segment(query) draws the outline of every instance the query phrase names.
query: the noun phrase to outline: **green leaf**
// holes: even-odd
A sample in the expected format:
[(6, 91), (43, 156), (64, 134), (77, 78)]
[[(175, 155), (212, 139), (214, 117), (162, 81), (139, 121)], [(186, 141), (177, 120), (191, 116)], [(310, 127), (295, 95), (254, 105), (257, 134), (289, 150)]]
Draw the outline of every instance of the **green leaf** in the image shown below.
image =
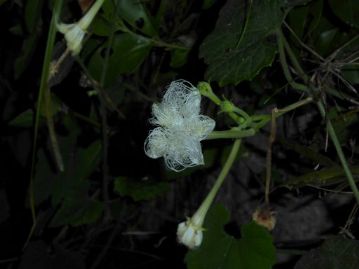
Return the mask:
[(78, 197), (80, 199), (85, 200), (89, 199), (88, 194), (90, 185), (87, 179), (96, 168), (100, 158), (101, 144), (99, 140), (95, 141), (86, 148), (80, 148), (77, 144), (77, 140), (79, 133), (78, 125), (76, 123), (69, 115), (63, 119), (64, 124), (68, 130), (71, 130), (70, 135), (66, 136), (59, 136), (58, 139), (65, 165), (65, 171), (62, 173), (54, 170), (53, 164), (50, 155), (45, 155), (46, 150), (41, 149), (38, 154), (38, 158), (36, 166), (36, 173), (34, 179), (34, 192), (37, 205), (51, 196), (52, 206), (56, 207), (62, 202), (67, 199), (74, 200)]
[(186, 63), (188, 54), (190, 50), (191, 49), (175, 49), (171, 51), (171, 59), (170, 66), (174, 68), (177, 68), (182, 66)]
[[(344, 31), (343, 32), (339, 25), (333, 20), (332, 16), (329, 16), (326, 11), (326, 6), (323, 0), (313, 2), (310, 6), (310, 12), (307, 17), (308, 25), (308, 29), (305, 35), (307, 39), (306, 43), (322, 56), (326, 57), (335, 51), (341, 46), (349, 41), (353, 36), (350, 32)], [(342, 51), (338, 50), (338, 55), (336, 55), (336, 59)]]
[(359, 5), (357, 0), (329, 0), (329, 3), (334, 14), (344, 22), (352, 27), (359, 27)]
[(95, 17), (95, 18), (91, 25), (91, 29), (94, 34), (100, 36), (109, 36), (118, 29), (114, 28), (113, 25), (103, 16), (99, 15)]
[(216, 1), (217, 0), (203, 0), (202, 7), (202, 9), (208, 9), (214, 5)]
[(304, 5), (308, 3), (313, 0), (283, 0), (283, 6), (286, 8), (291, 8), (296, 6), (300, 6)]
[(46, 155), (43, 149), (41, 149), (38, 153), (38, 158), (36, 166), (36, 174), (34, 178), (33, 187), (34, 191), (35, 203), (37, 205), (46, 200), (53, 193), (54, 189), (54, 177), (56, 177), (55, 173), (52, 170), (50, 164)]
[(357, 240), (346, 239), (338, 236), (333, 238), (327, 239), (319, 248), (312, 250), (303, 256), (298, 262), (293, 269), (350, 269), (359, 268), (359, 241)]
[(20, 54), (16, 59), (14, 63), (15, 78), (17, 79), (24, 71), (28, 66), (35, 51), (37, 45), (41, 30), (39, 26), (41, 25), (42, 19), (41, 13), (43, 6), (43, 0), (39, 1), (27, 1), (25, 8), (25, 24), (28, 35), (26, 37), (23, 42)]
[(0, 6), (4, 4), (7, 0), (0, 0)]
[[(105, 85), (107, 86), (114, 82), (121, 74), (130, 74), (137, 70), (137, 69), (146, 58), (150, 51), (152, 46), (152, 41), (141, 36), (127, 33), (123, 33), (115, 35), (111, 48), (110, 56), (108, 62), (108, 66), (106, 74)], [(109, 45), (107, 41), (103, 46), (99, 47), (90, 59), (89, 68), (90, 72), (94, 77), (96, 79), (100, 79), (105, 62), (106, 51)]]
[[(336, 133), (338, 137), (339, 142), (343, 144), (347, 142), (347, 141), (353, 134), (350, 127), (354, 127), (354, 124), (359, 122), (358, 112), (359, 112), (358, 110), (352, 110), (345, 113), (343, 113), (339, 114), (337, 110), (333, 109), (329, 112), (328, 116), (331, 118), (333, 126), (336, 131)], [(329, 114), (333, 113), (332, 115)]]
[[(91, 25), (91, 29), (93, 33), (99, 36), (109, 36), (113, 33), (117, 31), (125, 29), (124, 28), (124, 26), (123, 21), (114, 14), (114, 10), (110, 10), (110, 11), (105, 12), (105, 14), (98, 14)], [(104, 6), (109, 4), (113, 1), (105, 1)]]
[(101, 215), (103, 210), (103, 204), (89, 197), (90, 182), (87, 179), (97, 166), (99, 160), (101, 148), (101, 144), (99, 140), (97, 140), (84, 149), (80, 149), (73, 144), (71, 137), (71, 138), (61, 142), (64, 144), (68, 143), (63, 156), (67, 159), (65, 172), (57, 175), (53, 180), (52, 202), (54, 206), (61, 204), (60, 208), (54, 217), (51, 222), (51, 226), (59, 226), (69, 224), (76, 226), (95, 222)]
[(238, 240), (224, 232), (223, 227), (229, 220), (229, 213), (222, 205), (216, 205), (209, 211), (204, 224), (204, 238), (202, 244), (199, 248), (188, 252), (185, 259), (188, 269), (215, 269), (219, 268), (224, 269), (270, 269), (275, 262), (275, 249), (273, 245), (271, 236), (266, 229), (252, 222), (241, 227), (241, 233), (242, 237)]
[[(303, 6), (299, 6), (292, 9), (287, 16), (286, 20), (291, 28), (297, 35), (300, 39), (304, 40), (310, 36), (313, 31), (317, 26), (322, 18), (323, 6), (323, 0), (314, 1), (307, 5)], [(292, 36), (289, 37), (294, 39)]]
[(16, 79), (18, 79), (28, 66), (34, 53), (37, 46), (38, 41), (39, 37), (38, 33), (33, 33), (25, 39), (24, 39), (21, 50), (18, 57), (15, 59), (14, 66), (14, 74)]
[(200, 48), (200, 57), (203, 57), (208, 66), (206, 77), (209, 81), (218, 81), (221, 86), (229, 84), (237, 84), (244, 80), (250, 80), (255, 77), (262, 68), (271, 65), (277, 49), (275, 33), (281, 24), (283, 16), (280, 8), (281, 1), (277, 0), (259, 0), (247, 1), (252, 5), (246, 6), (246, 1), (229, 0), (222, 9), (214, 31), (205, 39)]
[(147, 35), (152, 36), (156, 35), (156, 32), (151, 21), (151, 20), (146, 11), (142, 1), (134, 0), (119, 0), (117, 2), (118, 8), (117, 6), (119, 16), (129, 23), (131, 26)]
[(70, 269), (84, 269), (86, 268), (83, 256), (83, 254), (79, 252), (75, 252), (74, 250), (65, 249), (65, 247), (60, 245), (56, 243), (50, 245), (42, 241), (39, 240), (35, 241), (31, 241), (26, 248), (24, 254), (22, 255), (20, 263), (18, 269), (25, 269), (33, 268), (42, 269), (61, 269), (65, 268)]
[(23, 127), (27, 128), (32, 126), (33, 122), (33, 111), (29, 109), (21, 113), (9, 122), (10, 127), (11, 126), (18, 127)]
[(26, 1), (25, 12), (25, 24), (29, 33), (31, 33), (36, 30), (34, 29), (37, 27), (38, 23), (42, 16), (41, 15), (42, 10), (44, 1), (42, 0), (38, 0), (40, 1)]
[[(85, 197), (87, 197), (88, 187), (89, 189), (89, 183), (87, 180), (88, 176), (96, 169), (100, 156), (101, 143), (97, 140), (91, 145), (87, 148), (83, 149), (79, 148), (72, 144), (67, 145), (66, 147), (62, 147), (63, 151), (63, 156), (66, 161), (65, 168), (65, 172), (58, 174), (58, 176), (54, 178), (54, 190), (52, 194), (52, 201), (55, 206), (62, 201), (62, 199), (69, 197), (77, 196), (81, 194)], [(62, 141), (63, 144), (70, 143), (67, 141)]]
[(96, 167), (100, 159), (100, 155), (102, 146), (100, 140), (96, 140), (90, 145), (87, 148), (83, 149), (79, 149), (77, 153), (76, 164), (76, 168), (73, 174), (73, 178), (76, 179), (80, 180), (87, 179)]
[(348, 65), (342, 68), (342, 74), (345, 80), (352, 84), (359, 84), (359, 69), (357, 66), (351, 65), (353, 66)]
[(82, 199), (82, 197), (67, 197), (61, 206), (59, 210), (51, 221), (50, 226), (55, 227), (69, 224), (73, 226), (79, 226), (85, 224), (93, 223), (99, 219), (103, 211), (103, 204), (102, 202), (90, 199)]
[(169, 184), (166, 182), (157, 182), (145, 181), (141, 181), (120, 177), (115, 180), (114, 190), (121, 195), (131, 197), (134, 201), (149, 200), (161, 195), (169, 190)]

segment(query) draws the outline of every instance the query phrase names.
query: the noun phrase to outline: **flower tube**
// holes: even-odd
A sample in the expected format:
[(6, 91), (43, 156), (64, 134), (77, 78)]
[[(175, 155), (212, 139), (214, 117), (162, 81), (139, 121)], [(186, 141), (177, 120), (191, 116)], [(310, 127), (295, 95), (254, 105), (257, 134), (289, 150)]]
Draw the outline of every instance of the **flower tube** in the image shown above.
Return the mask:
[(82, 47), (82, 43), (85, 36), (87, 30), (90, 25), (101, 7), (104, 1), (105, 0), (97, 0), (91, 7), (85, 15), (76, 23), (66, 24), (57, 22), (57, 27), (59, 32), (63, 33), (66, 41), (67, 42), (67, 46), (73, 55), (77, 55), (81, 51)]

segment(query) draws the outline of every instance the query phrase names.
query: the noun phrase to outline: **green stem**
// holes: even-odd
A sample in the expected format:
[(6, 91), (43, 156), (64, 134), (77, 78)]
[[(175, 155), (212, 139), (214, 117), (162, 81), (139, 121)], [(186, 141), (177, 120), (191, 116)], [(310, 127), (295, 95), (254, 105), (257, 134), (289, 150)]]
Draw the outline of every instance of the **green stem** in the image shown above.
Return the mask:
[[(327, 129), (330, 137), (334, 145), (343, 168), (346, 176), (348, 180), (348, 183), (359, 205), (359, 191), (357, 187), (353, 176), (346, 159), (339, 141), (334, 128), (329, 118), (327, 118)], [(320, 112), (323, 118), (326, 118), (326, 114), (325, 109), (323, 104), (320, 100), (317, 104)]]
[(240, 147), (241, 141), (240, 139), (237, 139), (233, 144), (231, 151), (218, 177), (215, 183), (205, 199), (202, 203), (200, 207), (192, 218), (196, 218), (200, 219), (202, 223), (197, 223), (197, 225), (202, 225), (207, 212), (211, 205), (222, 184), (234, 162), (238, 153)]
[(209, 135), (206, 139), (206, 140), (219, 139), (237, 139), (252, 136), (256, 133), (254, 129), (243, 130), (239, 130), (231, 129), (232, 130), (218, 131), (214, 131), (211, 133)]
[(275, 112), (275, 118), (277, 118), (283, 115), (288, 112), (296, 109), (302, 106), (310, 103), (313, 102), (313, 98), (312, 97), (308, 97), (304, 99), (292, 104), (287, 106), (287, 107), (280, 109), (279, 108), (277, 112)]
[[(314, 101), (312, 97), (307, 97), (309, 98), (304, 99), (280, 109), (277, 109), (277, 112), (274, 114), (275, 118), (282, 116), (286, 113), (296, 109), (302, 106), (310, 103)], [(253, 129), (258, 130), (264, 126), (270, 121), (271, 121), (271, 115), (263, 114), (265, 115), (256, 115), (252, 116), (253, 125)]]
[(280, 63), (281, 63), (283, 71), (284, 74), (286, 79), (291, 86), (291, 87), (300, 91), (307, 92), (308, 92), (308, 87), (305, 85), (295, 82), (292, 77), (289, 69), (288, 62), (287, 64), (284, 48), (284, 38), (283, 33), (279, 30), (277, 33), (278, 48), (279, 54)]
[[(310, 85), (308, 86), (297, 83), (293, 81), (286, 59), (284, 48), (285, 48), (292, 63), (294, 67), (300, 76), (305, 82), (305, 83), (309, 83), (309, 77), (304, 71), (295, 55), (286, 41), (282, 32), (278, 30), (278, 47), (280, 59), (284, 74), (287, 80), (292, 87), (299, 90), (304, 91), (308, 93), (313, 92), (314, 88)], [(330, 137), (333, 143), (348, 181), (350, 187), (359, 205), (359, 191), (357, 187), (353, 176), (343, 152), (334, 128), (329, 118), (327, 120), (327, 129)], [(327, 118), (325, 108), (323, 103), (320, 99), (316, 102), (320, 113), (324, 120)]]
[(104, 1), (105, 0), (97, 0), (96, 2), (92, 4), (92, 5), (85, 15), (82, 17), (78, 23), (81, 29), (86, 30), (87, 30), (89, 26), (92, 22), (96, 15), (100, 9)]
[(35, 174), (35, 167), (37, 148), (37, 142), (38, 132), (40, 121), (41, 107), (43, 104), (43, 98), (45, 97), (45, 93), (48, 87), (48, 81), (50, 70), (50, 65), (52, 57), (52, 54), (55, 42), (56, 32), (56, 14), (59, 14), (62, 4), (62, 0), (56, 0), (55, 3), (54, 9), (50, 26), (49, 30), (44, 60), (43, 62), (39, 93), (38, 94), (36, 111), (34, 127), (33, 142), (32, 152), (31, 169), (30, 175), (29, 194), (30, 205), (32, 218), (33, 223), (31, 228), (27, 239), (24, 245), (23, 249), (25, 249), (35, 229), (37, 221), (36, 222), (35, 199), (33, 185), (34, 178)]
[(150, 38), (140, 34), (138, 34), (130, 29), (123, 23), (118, 27), (118, 30), (123, 31), (121, 32), (127, 33), (134, 36), (137, 39), (143, 39), (151, 43), (152, 43), (152, 45), (169, 49), (187, 50), (190, 48), (188, 47), (170, 43), (168, 43), (159, 39), (154, 38)]

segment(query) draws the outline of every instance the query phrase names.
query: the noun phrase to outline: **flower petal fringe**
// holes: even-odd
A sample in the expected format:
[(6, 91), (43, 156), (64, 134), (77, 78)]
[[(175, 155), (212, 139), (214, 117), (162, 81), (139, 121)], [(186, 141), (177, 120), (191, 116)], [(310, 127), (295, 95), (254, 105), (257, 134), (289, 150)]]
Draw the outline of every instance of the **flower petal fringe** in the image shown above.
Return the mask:
[(189, 167), (204, 164), (203, 157), (200, 141), (204, 140), (213, 130), (215, 126), (215, 121), (208, 117), (200, 114), (200, 108), (201, 96), (198, 89), (187, 81), (183, 80), (172, 81), (165, 94), (161, 103), (153, 105), (152, 110), (153, 118), (149, 119), (152, 124), (158, 127), (151, 131), (145, 142), (145, 152), (149, 157), (154, 158), (164, 157), (167, 167), (172, 170), (177, 172)]

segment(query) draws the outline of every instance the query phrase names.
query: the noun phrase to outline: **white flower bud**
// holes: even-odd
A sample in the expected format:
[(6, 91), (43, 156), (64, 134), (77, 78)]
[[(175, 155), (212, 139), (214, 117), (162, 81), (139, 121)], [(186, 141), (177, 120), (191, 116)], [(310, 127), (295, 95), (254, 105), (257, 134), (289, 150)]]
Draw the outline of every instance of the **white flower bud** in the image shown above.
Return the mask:
[(183, 222), (178, 225), (177, 234), (177, 238), (179, 243), (183, 244), (189, 248), (192, 249), (199, 247), (201, 245), (203, 238), (203, 228), (200, 224), (199, 226), (194, 223), (192, 219), (188, 219), (187, 221)]

